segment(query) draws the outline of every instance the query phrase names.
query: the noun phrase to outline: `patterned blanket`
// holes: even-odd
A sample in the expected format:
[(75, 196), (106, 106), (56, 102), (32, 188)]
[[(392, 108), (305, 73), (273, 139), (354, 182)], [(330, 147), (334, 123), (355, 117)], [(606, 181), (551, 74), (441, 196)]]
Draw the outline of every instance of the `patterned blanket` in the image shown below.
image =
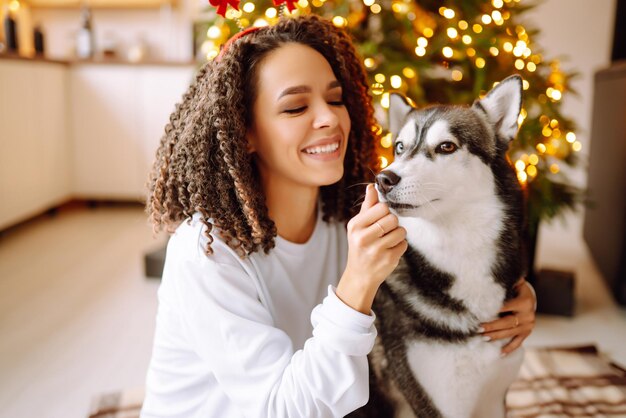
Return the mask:
[[(521, 418), (604, 417), (609, 418), (626, 417), (626, 370), (612, 363), (593, 346), (579, 346), (559, 348), (527, 348), (523, 364), (518, 378), (511, 387), (506, 398), (508, 412), (506, 418)], [(100, 395), (94, 398), (88, 418), (138, 418), (145, 391), (142, 388)]]

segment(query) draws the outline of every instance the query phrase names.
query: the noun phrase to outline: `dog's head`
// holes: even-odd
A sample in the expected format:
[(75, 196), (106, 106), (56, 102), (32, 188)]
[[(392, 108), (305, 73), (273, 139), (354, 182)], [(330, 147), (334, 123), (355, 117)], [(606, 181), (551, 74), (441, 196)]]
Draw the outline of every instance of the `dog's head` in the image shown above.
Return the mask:
[(402, 95), (391, 94), (389, 114), (389, 128), (393, 136), (394, 162), (376, 176), (376, 186), (381, 201), (386, 201), (391, 209), (400, 216), (417, 217), (428, 219), (450, 215), (464, 205), (493, 195), (495, 184), (493, 167), (496, 162), (504, 160), (510, 142), (516, 135), (518, 128), (518, 118), (521, 108), (522, 78), (516, 75), (507, 78), (494, 87), (484, 98), (475, 101), (472, 106), (447, 106), (441, 105), (420, 109), (413, 108)]

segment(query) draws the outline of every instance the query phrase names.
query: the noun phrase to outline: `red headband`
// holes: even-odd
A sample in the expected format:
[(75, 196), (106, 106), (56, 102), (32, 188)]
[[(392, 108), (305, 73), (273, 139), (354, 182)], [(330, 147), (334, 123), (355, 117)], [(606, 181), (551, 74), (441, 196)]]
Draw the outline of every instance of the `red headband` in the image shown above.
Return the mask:
[(255, 32), (260, 29), (262, 28), (260, 27), (251, 26), (242, 31), (237, 33), (226, 42), (222, 47), (220, 51), (215, 60), (219, 62), (222, 56), (229, 47), (238, 39), (250, 33)]

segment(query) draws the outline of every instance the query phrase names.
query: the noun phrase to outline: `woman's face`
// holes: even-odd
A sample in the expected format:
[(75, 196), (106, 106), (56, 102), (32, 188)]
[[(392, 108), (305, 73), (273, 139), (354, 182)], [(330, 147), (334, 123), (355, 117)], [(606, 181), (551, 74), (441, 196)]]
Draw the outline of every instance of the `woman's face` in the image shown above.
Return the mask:
[(253, 107), (253, 121), (248, 133), (248, 140), (264, 183), (317, 187), (336, 183), (343, 175), (343, 163), (351, 125), (348, 112), (342, 100), (342, 89), (325, 57), (310, 47), (296, 43), (288, 43), (269, 53), (261, 62), (257, 76), (257, 98)]

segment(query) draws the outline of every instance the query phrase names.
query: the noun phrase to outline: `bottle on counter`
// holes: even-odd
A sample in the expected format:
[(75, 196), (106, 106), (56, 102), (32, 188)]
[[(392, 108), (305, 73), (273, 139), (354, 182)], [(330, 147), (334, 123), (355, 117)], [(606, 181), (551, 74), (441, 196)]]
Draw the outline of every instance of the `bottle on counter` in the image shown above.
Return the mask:
[(91, 10), (87, 6), (83, 6), (81, 13), (81, 27), (78, 32), (76, 42), (76, 53), (79, 58), (85, 59), (92, 58), (95, 54), (95, 43), (92, 22)]
[(34, 44), (35, 54), (43, 56), (45, 52), (45, 48), (44, 35), (40, 25), (36, 25), (34, 28), (33, 32)]
[(7, 7), (5, 14), (4, 22), (5, 35), (6, 51), (10, 53), (18, 53), (18, 48), (17, 25), (16, 21), (12, 15), (12, 12)]

